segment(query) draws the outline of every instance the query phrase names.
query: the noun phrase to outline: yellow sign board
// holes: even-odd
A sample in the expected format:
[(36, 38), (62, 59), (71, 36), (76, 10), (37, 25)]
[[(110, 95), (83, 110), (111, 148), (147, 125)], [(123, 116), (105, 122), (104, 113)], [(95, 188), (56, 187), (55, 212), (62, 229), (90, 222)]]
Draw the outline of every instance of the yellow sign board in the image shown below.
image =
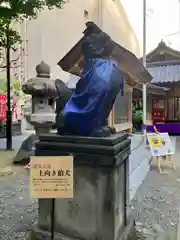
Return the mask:
[(46, 157), (44, 156), (33, 156), (35, 157), (31, 157), (30, 164), (30, 183), (31, 197), (34, 198), (73, 198), (73, 157), (71, 156), (57, 156), (59, 157), (53, 156)]

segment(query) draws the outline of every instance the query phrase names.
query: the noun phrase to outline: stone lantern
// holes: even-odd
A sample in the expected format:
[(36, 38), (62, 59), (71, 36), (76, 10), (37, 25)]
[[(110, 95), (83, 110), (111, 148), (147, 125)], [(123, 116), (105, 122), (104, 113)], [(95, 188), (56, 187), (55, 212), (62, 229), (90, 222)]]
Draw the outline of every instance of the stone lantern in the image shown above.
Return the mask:
[(42, 61), (41, 63), (36, 66), (36, 70), (37, 74), (35, 78), (31, 78), (24, 83), (22, 87), (22, 90), (24, 93), (32, 96), (32, 113), (25, 116), (27, 121), (33, 126), (36, 132), (35, 134), (31, 134), (28, 138), (24, 140), (17, 154), (14, 159), (14, 163), (22, 161), (29, 161), (30, 157), (34, 155), (35, 143), (38, 137), (42, 133), (48, 133), (51, 131), (52, 127), (55, 123), (56, 114), (55, 113), (55, 101), (57, 94), (55, 85), (55, 81), (51, 79), (50, 74), (50, 67), (46, 63)]
[(26, 94), (32, 95), (32, 113), (28, 120), (28, 118), (27, 117), (27, 121), (34, 126), (36, 133), (37, 137), (40, 133), (46, 133), (50, 132), (51, 129), (55, 122), (55, 101), (57, 93), (54, 82), (55, 81), (51, 79), (50, 74), (51, 73), (50, 68), (46, 63), (42, 61), (41, 63), (36, 66), (36, 70), (37, 74), (35, 78), (31, 78), (24, 83), (22, 87), (23, 92)]

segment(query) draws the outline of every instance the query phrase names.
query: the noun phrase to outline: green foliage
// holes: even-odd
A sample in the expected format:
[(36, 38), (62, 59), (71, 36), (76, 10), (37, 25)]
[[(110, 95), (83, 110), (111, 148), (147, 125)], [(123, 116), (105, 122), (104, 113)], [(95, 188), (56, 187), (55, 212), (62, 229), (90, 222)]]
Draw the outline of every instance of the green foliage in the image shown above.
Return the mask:
[[(7, 19), (0, 17), (0, 47), (5, 48), (9, 45), (9, 47), (13, 47), (17, 42), (21, 42), (21, 39), (18, 33), (19, 32), (17, 32), (10, 27), (9, 26), (10, 21), (11, 20)], [(7, 46), (7, 34), (9, 37), (9, 43)]]
[(6, 79), (2, 77), (0, 77), (0, 93), (6, 93)]
[[(53, 7), (61, 8), (66, 1), (64, 0), (3, 0), (5, 1), (0, 0), (1, 5), (0, 8), (0, 16), (7, 19), (20, 19), (32, 17), (32, 18), (37, 17), (38, 12), (43, 10), (46, 6), (50, 9), (55, 8)], [(1, 3), (3, 2), (4, 4)]]
[(142, 123), (143, 117), (143, 111), (140, 109), (133, 109), (132, 116), (132, 120), (134, 124), (138, 124)]
[[(21, 91), (21, 83), (17, 78), (15, 81), (14, 79), (11, 85), (11, 90), (15, 91), (17, 94)], [(5, 77), (0, 77), (0, 93), (5, 93), (6, 95), (6, 86), (7, 82)]]
[(10, 24), (14, 21), (22, 21), (23, 19), (27, 19), (36, 18), (39, 12), (43, 10), (46, 6), (50, 9), (55, 8), (53, 7), (62, 8), (63, 4), (65, 4), (66, 0), (4, 0), (0, 0), (0, 47), (7, 47), (7, 34), (9, 37), (9, 47), (13, 47), (16, 43), (21, 41), (21, 39), (19, 35), (16, 31), (11, 28)]
[(12, 88), (18, 92), (21, 91), (21, 82), (17, 79), (18, 80), (14, 80), (12, 84)]
[(136, 131), (137, 131), (135, 127), (133, 125), (132, 133), (136, 133)]

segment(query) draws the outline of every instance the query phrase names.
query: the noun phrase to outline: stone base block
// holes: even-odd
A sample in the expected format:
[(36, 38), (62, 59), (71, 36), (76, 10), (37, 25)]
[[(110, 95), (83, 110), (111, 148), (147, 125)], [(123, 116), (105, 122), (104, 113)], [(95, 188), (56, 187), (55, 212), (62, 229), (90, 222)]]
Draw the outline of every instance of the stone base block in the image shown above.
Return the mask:
[[(121, 229), (120, 233), (119, 234), (119, 238), (116, 240), (136, 240), (135, 237), (135, 221), (132, 219), (131, 219), (127, 221), (127, 225)], [(27, 240), (52, 240), (51, 237), (50, 231), (43, 231), (42, 229), (38, 228), (34, 228), (28, 235)], [(81, 240), (71, 236), (64, 236), (63, 234), (57, 233), (55, 231), (54, 236), (54, 240)]]
[[(109, 137), (105, 138), (101, 138), (70, 136), (64, 136), (49, 134), (44, 134), (39, 136), (39, 140), (36, 144), (35, 156), (66, 156), (70, 154), (74, 156), (74, 187), (73, 189), (74, 195), (72, 199), (55, 199), (55, 215), (54, 219), (55, 233), (55, 240), (132, 240), (130, 238), (132, 231), (133, 221), (131, 215), (129, 205), (129, 167), (130, 141), (127, 134), (121, 133), (116, 133)], [(39, 199), (39, 203), (38, 229), (32, 230), (32, 238), (29, 240), (51, 240), (50, 228), (52, 209), (52, 199)]]
[(37, 138), (35, 134), (31, 134), (30, 136), (25, 139), (21, 145), (21, 146), (13, 161), (15, 163), (20, 163), (21, 161), (21, 164), (27, 164), (29, 161), (31, 156), (34, 156), (35, 148), (35, 143), (37, 140)]

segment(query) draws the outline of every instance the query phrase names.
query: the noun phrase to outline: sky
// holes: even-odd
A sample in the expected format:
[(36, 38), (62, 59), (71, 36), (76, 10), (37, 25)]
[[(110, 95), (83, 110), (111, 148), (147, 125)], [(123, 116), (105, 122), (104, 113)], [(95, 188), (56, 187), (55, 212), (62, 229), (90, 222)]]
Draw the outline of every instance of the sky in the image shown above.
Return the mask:
[[(166, 42), (166, 44), (173, 48), (180, 50), (180, 33), (176, 33), (180, 31), (180, 4), (178, 0), (147, 0), (147, 26), (146, 24), (147, 38), (146, 47), (147, 53), (154, 49), (162, 39)], [(124, 6), (131, 24), (139, 41), (141, 49), (142, 54), (143, 38), (143, 0), (121, 0)], [(174, 33), (178, 34), (170, 35)]]

